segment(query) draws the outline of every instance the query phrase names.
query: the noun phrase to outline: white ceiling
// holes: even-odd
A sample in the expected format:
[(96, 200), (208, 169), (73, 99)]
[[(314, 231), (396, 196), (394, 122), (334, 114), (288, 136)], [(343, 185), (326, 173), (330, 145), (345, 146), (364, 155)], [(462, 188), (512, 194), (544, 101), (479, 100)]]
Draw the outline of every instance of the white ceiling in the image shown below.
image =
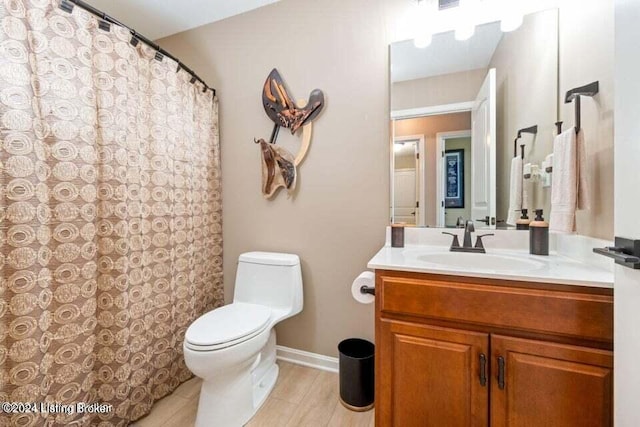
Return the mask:
[(432, 44), (423, 49), (414, 47), (413, 39), (391, 44), (391, 81), (394, 82), (417, 79), (487, 67), (502, 37), (499, 21), (476, 27), (476, 31), (473, 37), (465, 41), (459, 41), (455, 39), (453, 31), (437, 34), (433, 36)]
[(84, 0), (89, 4), (104, 12), (148, 38), (154, 40), (187, 30), (232, 16), (279, 1), (279, 0), (146, 0)]

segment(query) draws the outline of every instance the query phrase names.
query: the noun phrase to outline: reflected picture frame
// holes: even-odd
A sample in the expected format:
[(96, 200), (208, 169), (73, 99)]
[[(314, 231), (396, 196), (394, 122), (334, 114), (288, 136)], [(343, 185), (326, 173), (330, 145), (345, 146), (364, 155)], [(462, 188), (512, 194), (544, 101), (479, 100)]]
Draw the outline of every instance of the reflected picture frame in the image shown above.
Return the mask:
[(458, 208), (462, 209), (465, 207), (464, 198), (465, 191), (464, 174), (464, 149), (445, 150), (445, 208)]

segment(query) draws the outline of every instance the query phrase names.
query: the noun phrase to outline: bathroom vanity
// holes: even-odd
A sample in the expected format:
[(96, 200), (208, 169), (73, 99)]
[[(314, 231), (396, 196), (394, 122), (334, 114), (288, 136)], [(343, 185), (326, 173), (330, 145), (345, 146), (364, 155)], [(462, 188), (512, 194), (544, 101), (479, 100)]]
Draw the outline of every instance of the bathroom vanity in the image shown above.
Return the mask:
[[(517, 224), (523, 210), (543, 210), (547, 219), (553, 213), (552, 188), (563, 175), (552, 155), (557, 149), (553, 136), (580, 130), (591, 153), (613, 149), (613, 128), (603, 139), (597, 136), (606, 125), (601, 119), (605, 103), (588, 100), (597, 93), (605, 100), (612, 92), (599, 84), (593, 70), (577, 77), (567, 64), (573, 63), (571, 37), (586, 38), (567, 23), (583, 12), (583, 4), (569, 12), (565, 5), (528, 14), (518, 30), (502, 33), (501, 22), (488, 22), (476, 28), (476, 35), (465, 39), (454, 31), (435, 32), (426, 40), (401, 40), (391, 44), (389, 78), (391, 119), (389, 222), (406, 224), (404, 248), (390, 248), (390, 239), (368, 264), (375, 272), (376, 394), (376, 426), (381, 427), (435, 426), (592, 427), (613, 426), (613, 270), (611, 262), (598, 259), (591, 250), (614, 244), (576, 235), (549, 235), (549, 256), (529, 256), (529, 231), (504, 230)], [(612, 167), (591, 156), (581, 174), (596, 177), (600, 188), (591, 192), (598, 209), (580, 211), (577, 232), (593, 236), (613, 236)], [(466, 224), (486, 236), (474, 245), (456, 227)], [(580, 109), (580, 96), (572, 109), (558, 106), (571, 102), (578, 92), (599, 116)], [(468, 53), (487, 54), (480, 68)], [(591, 11), (598, 20), (607, 14)], [(442, 232), (458, 234), (455, 241)], [(545, 243), (537, 253), (547, 253)]]
[[(410, 245), (404, 248), (385, 247), (368, 263), (376, 272), (375, 326), (376, 330), (376, 426), (608, 426), (612, 425), (613, 355), (613, 303), (612, 274), (605, 269), (554, 253), (549, 257), (536, 257), (515, 249), (493, 249), (486, 254), (449, 254), (444, 246)], [(473, 263), (459, 255), (467, 255), (478, 261)]]

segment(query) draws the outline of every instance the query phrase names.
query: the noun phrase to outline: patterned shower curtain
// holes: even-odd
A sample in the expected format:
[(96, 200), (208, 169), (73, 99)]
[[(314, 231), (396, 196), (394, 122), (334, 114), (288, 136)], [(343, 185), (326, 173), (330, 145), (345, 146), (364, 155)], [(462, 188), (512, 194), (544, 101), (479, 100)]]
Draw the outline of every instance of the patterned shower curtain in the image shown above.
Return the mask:
[(122, 27), (102, 27), (94, 16), (76, 6), (71, 14), (59, 8), (58, 0), (0, 0), (0, 402), (16, 402), (0, 409), (0, 426), (48, 426), (125, 425), (149, 412), (151, 405), (191, 376), (182, 357), (182, 343), (186, 328), (198, 315), (223, 303), (222, 268), (221, 194), (217, 101), (171, 59), (155, 56), (157, 52), (142, 43), (131, 43), (131, 33)]

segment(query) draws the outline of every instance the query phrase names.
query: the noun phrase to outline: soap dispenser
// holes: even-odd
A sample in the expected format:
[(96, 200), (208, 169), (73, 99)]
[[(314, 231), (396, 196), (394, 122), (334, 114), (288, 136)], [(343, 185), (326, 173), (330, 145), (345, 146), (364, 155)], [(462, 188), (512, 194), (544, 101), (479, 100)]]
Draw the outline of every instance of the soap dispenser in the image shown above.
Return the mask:
[(528, 216), (528, 209), (522, 209), (521, 212), (521, 218), (516, 221), (516, 229), (519, 230), (529, 230), (531, 221)]
[(531, 221), (529, 225), (530, 229), (530, 254), (535, 255), (549, 255), (549, 223), (544, 220), (543, 215), (543, 209), (536, 209), (536, 217), (534, 221)]

